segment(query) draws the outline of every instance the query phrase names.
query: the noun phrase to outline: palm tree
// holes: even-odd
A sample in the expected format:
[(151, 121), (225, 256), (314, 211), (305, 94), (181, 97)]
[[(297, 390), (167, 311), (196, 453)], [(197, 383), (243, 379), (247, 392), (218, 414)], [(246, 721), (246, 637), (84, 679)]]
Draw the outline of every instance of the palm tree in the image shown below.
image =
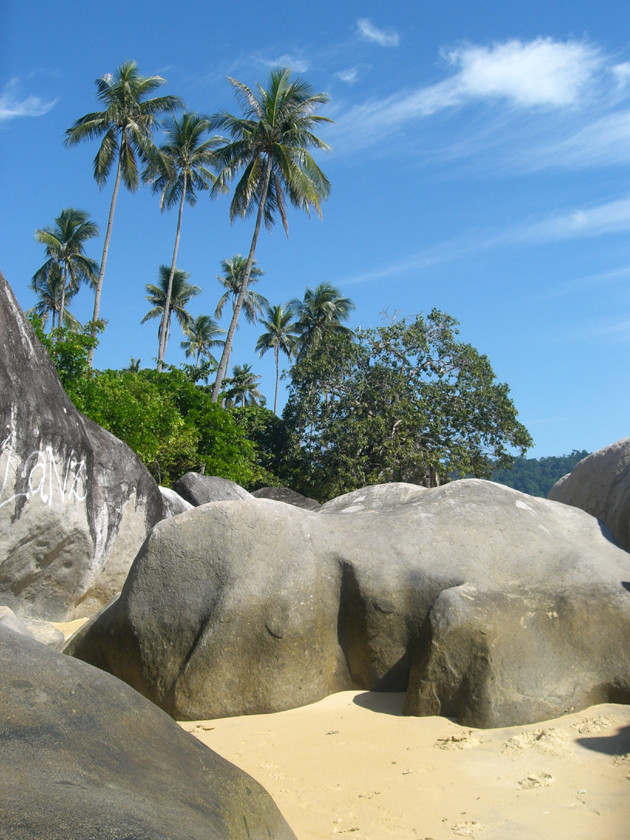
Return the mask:
[[(221, 266), (225, 276), (217, 276), (217, 280), (223, 285), (226, 290), (218, 302), (215, 312), (215, 317), (221, 318), (225, 303), (231, 298), (234, 313), (243, 284), (248, 261), (238, 253), (233, 258), (222, 261)], [(242, 306), (247, 322), (255, 323), (258, 315), (268, 303), (265, 297), (248, 287), (257, 280), (265, 273), (256, 264), (256, 260), (253, 260), (250, 273), (248, 286), (242, 301)]]
[(355, 308), (354, 303), (348, 298), (343, 298), (337, 289), (326, 281), (313, 289), (307, 288), (303, 300), (294, 299), (289, 303), (294, 309), (297, 318), (295, 329), (298, 334), (295, 351), (298, 358), (302, 358), (312, 352), (327, 336), (336, 335), (345, 335), (352, 336), (354, 332), (340, 323), (348, 318), (351, 310)]
[(255, 348), (261, 357), (268, 350), (273, 348), (276, 373), (273, 411), (277, 415), (277, 405), (279, 378), (279, 355), (282, 350), (290, 360), (293, 354), (293, 349), (297, 336), (291, 332), (293, 325), (293, 308), (289, 306), (285, 308), (281, 305), (267, 306), (267, 320), (262, 320), (261, 324), (268, 330), (260, 336)]
[(326, 93), (313, 94), (311, 86), (299, 79), (291, 80), (289, 68), (281, 68), (271, 72), (266, 90), (258, 84), (256, 94), (242, 83), (228, 76), (242, 105), (243, 117), (222, 112), (212, 119), (213, 128), (226, 128), (232, 140), (216, 151), (221, 167), (218, 184), (223, 184), (243, 172), (236, 186), (230, 209), (230, 218), (245, 217), (256, 209), (256, 221), (241, 288), (233, 313), (213, 390), (212, 401), (217, 401), (225, 373), (235, 330), (250, 280), (257, 242), (262, 221), (271, 229), (278, 214), (287, 233), (286, 200), (308, 212), (313, 208), (321, 215), (321, 203), (329, 194), (330, 184), (309, 153), (308, 148), (326, 150), (330, 147), (312, 132), (318, 123), (329, 119), (313, 114), (317, 107), (329, 101)]
[[(144, 317), (141, 323), (160, 316), (160, 325), (158, 331), (159, 345), (163, 343), (165, 348), (169, 338), (171, 317), (174, 313), (183, 330), (192, 323), (193, 319), (185, 308), (191, 298), (202, 292), (200, 287), (188, 283), (189, 272), (181, 270), (176, 270), (173, 278), (170, 308), (165, 322), (163, 318), (163, 314), (166, 308), (166, 302), (170, 271), (169, 266), (161, 265), (159, 269), (159, 285), (146, 284), (147, 293), (146, 299), (154, 306)], [(165, 335), (161, 332), (165, 328)]]
[(252, 364), (246, 364), (241, 366), (235, 365), (233, 369), (233, 375), (225, 382), (231, 386), (226, 394), (226, 401), (228, 405), (236, 404), (240, 403), (243, 408), (249, 405), (255, 405), (260, 400), (264, 401), (264, 398), (257, 386), (260, 376), (253, 373)]
[(166, 142), (151, 157), (143, 178), (152, 184), (153, 192), (160, 192), (160, 209), (169, 208), (175, 204), (179, 205), (175, 242), (160, 333), (162, 337), (158, 353), (158, 372), (162, 369), (165, 347), (163, 327), (169, 310), (181, 231), (184, 203), (194, 206), (197, 200), (197, 193), (211, 188), (217, 178), (207, 167), (213, 163), (213, 148), (224, 138), (212, 137), (204, 140), (204, 136), (210, 131), (210, 124), (207, 118), (191, 113), (184, 113), (179, 121), (173, 117), (165, 128)]
[[(139, 185), (139, 162), (146, 163), (151, 145), (152, 131), (156, 125), (156, 115), (173, 111), (182, 105), (181, 100), (177, 97), (170, 95), (146, 99), (146, 97), (166, 82), (161, 76), (142, 77), (134, 61), (127, 61), (118, 68), (115, 74), (107, 74), (96, 80), (97, 98), (107, 106), (104, 111), (89, 113), (79, 119), (65, 133), (65, 144), (70, 147), (85, 139), (103, 138), (94, 160), (94, 176), (99, 187), (103, 187), (115, 162), (116, 173), (94, 302), (93, 321), (99, 319), (101, 295), (116, 203), (121, 178), (129, 191), (135, 191)], [(93, 348), (87, 361), (91, 367), (93, 361)]]
[(62, 210), (60, 215), (55, 219), (55, 226), (36, 230), (35, 239), (46, 247), (47, 260), (34, 275), (32, 282), (34, 289), (47, 282), (50, 289), (50, 283), (57, 284), (59, 291), (59, 325), (65, 322), (65, 303), (66, 295), (74, 295), (78, 290), (79, 284), (83, 282), (95, 286), (98, 263), (85, 255), (84, 244), (90, 239), (99, 235), (99, 227), (90, 220), (86, 212), (72, 208)]
[(211, 347), (223, 345), (224, 341), (216, 337), (226, 332), (221, 329), (215, 320), (207, 315), (200, 315), (183, 328), (187, 339), (181, 342), (181, 346), (185, 351), (186, 358), (195, 355), (195, 367), (199, 368), (201, 358), (217, 363), (211, 352)]
[[(55, 329), (57, 317), (60, 313), (62, 292), (62, 288), (65, 284), (59, 266), (53, 266), (50, 271), (40, 276), (36, 274), (31, 283), (31, 288), (37, 295), (39, 299), (36, 305), (27, 311), (27, 315), (36, 315), (42, 319), (43, 328), (45, 329), (49, 314), (51, 317), (51, 331)], [(64, 310), (62, 323), (58, 321), (60, 326), (64, 326), (70, 330), (77, 331), (81, 329), (81, 325), (77, 318), (72, 314), (66, 306)], [(65, 304), (69, 302), (76, 292), (65, 290)]]

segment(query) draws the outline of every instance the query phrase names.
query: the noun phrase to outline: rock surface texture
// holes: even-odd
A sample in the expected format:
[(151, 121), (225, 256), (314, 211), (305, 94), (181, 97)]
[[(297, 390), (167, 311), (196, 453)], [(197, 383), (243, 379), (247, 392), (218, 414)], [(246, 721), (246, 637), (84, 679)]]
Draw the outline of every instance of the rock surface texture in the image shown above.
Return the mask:
[(630, 557), (603, 536), (598, 521), (578, 509), (531, 497), (488, 481), (462, 480), (431, 491), (409, 485), (387, 485), (354, 492), (313, 513), (272, 501), (255, 499), (209, 505), (158, 524), (136, 558), (119, 600), (73, 639), (67, 651), (121, 677), (178, 719), (197, 719), (282, 710), (315, 701), (332, 692), (352, 688), (407, 691), (406, 712), (418, 715), (445, 714), (471, 726), (493, 727), (534, 722), (600, 702), (630, 702)]
[(250, 777), (187, 734), (164, 713), (121, 682), (100, 671), (48, 649), (0, 626), (0, 696), (2, 700), (0, 778), (0, 835), (17, 840), (191, 840), (296, 840), (294, 835), (264, 789)]
[(173, 483), (173, 489), (179, 496), (195, 507), (212, 502), (247, 499), (251, 498), (251, 494), (239, 485), (227, 479), (215, 476), (208, 476), (190, 471)]
[(577, 507), (600, 519), (609, 529), (618, 545), (626, 551), (630, 551), (630, 436), (589, 455), (577, 464), (572, 471), (557, 482), (551, 489), (548, 495), (550, 499)]
[(0, 602), (20, 614), (55, 620), (90, 614), (121, 588), (132, 561), (151, 527), (162, 517), (162, 503), (157, 484), (128, 447), (78, 412), (65, 393), (53, 364), (18, 305), (6, 281), (0, 273)]
[(160, 486), (160, 491), (162, 498), (164, 509), (164, 518), (172, 517), (191, 509), (193, 506), (174, 491), (172, 489)]
[(317, 500), (307, 497), (287, 487), (265, 487), (253, 492), (252, 495), (257, 498), (264, 498), (279, 501), (299, 507), (308, 510), (319, 510), (322, 506)]

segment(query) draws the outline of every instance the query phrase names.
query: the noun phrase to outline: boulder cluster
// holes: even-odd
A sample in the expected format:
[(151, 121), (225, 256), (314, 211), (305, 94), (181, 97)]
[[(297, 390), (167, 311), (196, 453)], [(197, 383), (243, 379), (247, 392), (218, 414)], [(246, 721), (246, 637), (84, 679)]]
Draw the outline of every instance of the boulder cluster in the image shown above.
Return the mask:
[[(338, 690), (404, 691), (409, 715), (448, 715), (469, 726), (496, 727), (540, 721), (600, 702), (630, 703), (630, 437), (585, 459), (553, 488), (547, 501), (487, 481), (460, 480), (432, 490), (404, 483), (367, 487), (321, 505), (286, 488), (265, 488), (252, 494), (225, 479), (188, 473), (171, 490), (159, 487), (128, 447), (80, 414), (66, 396), (50, 360), (0, 274), (0, 694), (2, 698), (0, 792), (3, 829), (13, 838), (210, 838), (294, 838), (266, 792), (250, 778), (192, 739), (172, 721), (277, 711), (312, 702)], [(92, 616), (58, 653), (62, 639), (49, 622)]]

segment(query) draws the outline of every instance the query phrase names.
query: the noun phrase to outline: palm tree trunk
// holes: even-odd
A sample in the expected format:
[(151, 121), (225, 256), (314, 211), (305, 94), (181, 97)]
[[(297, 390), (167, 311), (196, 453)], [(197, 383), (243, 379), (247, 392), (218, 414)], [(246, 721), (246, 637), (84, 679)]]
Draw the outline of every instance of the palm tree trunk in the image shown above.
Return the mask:
[[(121, 162), (119, 156), (113, 193), (111, 201), (105, 238), (100, 268), (95, 293), (94, 305), (92, 321), (96, 321), (99, 319), (100, 307), (100, 302), (106, 265), (116, 203), (121, 176)], [(93, 365), (94, 347), (90, 347), (88, 355), (88, 365), (90, 369)]]
[(247, 290), (263, 216), (271, 174), (271, 157), (268, 155), (264, 183), (258, 209), (255, 228), (250, 248), (242, 286), (237, 299), (229, 329), (227, 334), (212, 393), (212, 402), (217, 404), (222, 382), (226, 374), (228, 360), (230, 355), (232, 342), (240, 313)]
[(176, 264), (181, 231), (184, 204), (187, 188), (187, 176), (185, 172), (180, 203), (179, 207), (177, 228), (172, 262), (167, 287), (164, 310), (162, 317), (162, 324), (160, 328), (160, 340), (159, 344), (157, 370), (161, 372), (168, 339), (168, 329), (162, 328), (169, 321), (173, 280), (176, 268)]
[(62, 284), (61, 297), (59, 319), (59, 326), (62, 328), (63, 324), (65, 305), (66, 279), (66, 267), (64, 264), (64, 268), (62, 274)]
[(279, 384), (279, 347), (277, 344), (274, 348), (275, 363), (276, 369), (275, 394), (274, 395), (274, 414), (278, 415), (277, 414), (278, 382)]

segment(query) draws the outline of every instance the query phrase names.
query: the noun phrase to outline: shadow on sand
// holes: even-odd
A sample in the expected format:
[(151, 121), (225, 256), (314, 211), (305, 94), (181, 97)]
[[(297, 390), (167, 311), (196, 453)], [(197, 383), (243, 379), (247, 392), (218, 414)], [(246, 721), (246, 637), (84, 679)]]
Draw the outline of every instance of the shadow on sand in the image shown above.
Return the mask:
[(405, 699), (405, 692), (375, 692), (367, 691), (354, 697), (353, 703), (374, 712), (396, 716), (402, 716), (402, 711)]
[(619, 729), (615, 735), (603, 737), (581, 738), (576, 739), (576, 743), (587, 749), (596, 751), (613, 756), (618, 756), (630, 753), (630, 726), (624, 726)]

